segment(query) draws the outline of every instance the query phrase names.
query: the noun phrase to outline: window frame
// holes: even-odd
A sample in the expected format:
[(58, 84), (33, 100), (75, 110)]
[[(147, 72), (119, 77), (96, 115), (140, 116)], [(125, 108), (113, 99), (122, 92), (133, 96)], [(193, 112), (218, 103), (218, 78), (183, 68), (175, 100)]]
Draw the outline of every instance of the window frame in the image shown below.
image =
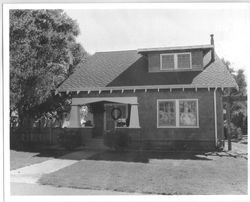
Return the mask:
[[(157, 128), (199, 128), (199, 104), (198, 99), (188, 98), (190, 99), (157, 99)], [(181, 101), (195, 101), (197, 109), (196, 108), (197, 125), (195, 126), (181, 126), (180, 123), (180, 107), (179, 102)], [(174, 126), (160, 126), (159, 123), (159, 103), (164, 101), (175, 102), (175, 109), (176, 117), (175, 115), (176, 121), (176, 125)]]
[[(164, 53), (160, 54), (160, 70), (167, 71), (186, 70), (192, 69), (192, 56), (191, 52), (182, 52), (180, 53)], [(188, 68), (178, 68), (178, 55), (184, 55), (186, 54), (190, 55), (190, 67)], [(173, 55), (174, 57), (174, 68), (172, 69), (165, 69), (163, 68), (162, 57), (167, 55)]]

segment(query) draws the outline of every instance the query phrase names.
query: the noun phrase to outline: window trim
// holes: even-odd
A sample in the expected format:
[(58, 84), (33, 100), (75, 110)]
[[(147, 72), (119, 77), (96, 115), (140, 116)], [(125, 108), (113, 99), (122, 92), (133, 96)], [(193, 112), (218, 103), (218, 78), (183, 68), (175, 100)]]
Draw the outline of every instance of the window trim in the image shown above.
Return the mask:
[[(199, 128), (199, 104), (198, 99), (188, 98), (190, 99), (157, 99), (157, 128)], [(197, 118), (197, 125), (195, 126), (180, 126), (180, 121), (179, 106), (179, 102), (181, 101), (195, 101), (196, 103), (197, 108), (196, 112)], [(173, 102), (174, 100), (175, 104), (176, 120), (176, 125), (174, 126), (160, 126), (159, 123), (159, 103), (163, 101), (171, 101)]]
[[(183, 70), (192, 69), (192, 56), (191, 52), (183, 52), (179, 53), (166, 53), (160, 54), (160, 70), (167, 71), (173, 71), (178, 70), (176, 71), (181, 70), (179, 71)], [(185, 54), (189, 54), (190, 56), (190, 67), (188, 68), (178, 68), (178, 55), (183, 55)], [(162, 62), (162, 57), (167, 55), (173, 55), (174, 57), (174, 68), (172, 69), (164, 69), (162, 65), (163, 65)]]

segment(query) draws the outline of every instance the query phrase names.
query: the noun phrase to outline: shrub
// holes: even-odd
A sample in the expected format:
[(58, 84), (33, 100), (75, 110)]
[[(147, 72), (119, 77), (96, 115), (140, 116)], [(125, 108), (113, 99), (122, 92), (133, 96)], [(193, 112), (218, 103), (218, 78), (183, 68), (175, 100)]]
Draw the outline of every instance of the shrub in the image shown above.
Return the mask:
[(121, 150), (127, 147), (128, 147), (131, 142), (131, 138), (128, 133), (129, 132), (119, 131), (114, 130), (106, 133), (105, 132), (104, 139), (104, 144), (109, 147), (116, 150)]
[(79, 131), (74, 131), (67, 129), (63, 129), (61, 133), (58, 136), (59, 140), (59, 144), (63, 147), (67, 149), (71, 150), (81, 145), (81, 137)]

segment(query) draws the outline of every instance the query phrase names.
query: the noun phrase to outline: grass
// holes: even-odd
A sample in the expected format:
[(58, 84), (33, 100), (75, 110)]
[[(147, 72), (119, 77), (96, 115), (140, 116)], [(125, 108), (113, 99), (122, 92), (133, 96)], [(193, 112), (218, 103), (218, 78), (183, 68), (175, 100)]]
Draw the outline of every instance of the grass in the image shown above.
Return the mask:
[(129, 152), (125, 153), (103, 152), (84, 159), (77, 163), (53, 173), (44, 175), (39, 181), (40, 183), (60, 187), (67, 187), (102, 190), (110, 190), (128, 192), (133, 192), (149, 194), (193, 194), (197, 195), (212, 194), (247, 194), (247, 160), (243, 158), (237, 158), (226, 155), (218, 155), (211, 153), (209, 155), (186, 153), (147, 153)]

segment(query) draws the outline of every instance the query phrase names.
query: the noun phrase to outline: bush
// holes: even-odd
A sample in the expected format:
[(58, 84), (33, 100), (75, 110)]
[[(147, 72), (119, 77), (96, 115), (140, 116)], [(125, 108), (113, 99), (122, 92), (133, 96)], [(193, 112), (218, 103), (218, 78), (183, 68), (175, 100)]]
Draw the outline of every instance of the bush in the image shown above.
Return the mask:
[(63, 129), (61, 133), (58, 136), (59, 140), (59, 144), (63, 147), (67, 149), (71, 150), (81, 145), (81, 137), (79, 131), (74, 131), (67, 129)]
[(117, 131), (113, 130), (115, 131), (107, 132), (104, 136), (104, 144), (109, 147), (116, 150), (121, 150), (127, 147), (128, 147), (131, 142), (131, 138), (128, 134), (127, 132), (121, 131)]

